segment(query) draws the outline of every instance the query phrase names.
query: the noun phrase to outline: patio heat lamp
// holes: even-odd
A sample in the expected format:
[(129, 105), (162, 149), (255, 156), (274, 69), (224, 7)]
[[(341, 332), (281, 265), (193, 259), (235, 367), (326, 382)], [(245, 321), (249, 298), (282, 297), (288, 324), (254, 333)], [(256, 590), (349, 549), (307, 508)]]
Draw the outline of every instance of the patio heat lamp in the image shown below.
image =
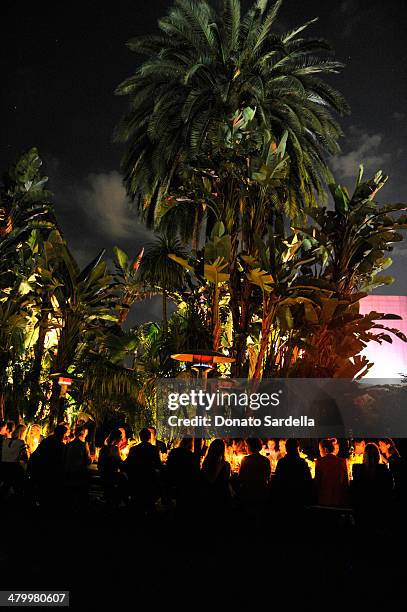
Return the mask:
[(71, 386), (74, 380), (70, 374), (66, 372), (58, 372), (50, 375), (50, 378), (57, 378), (58, 385), (60, 386), (60, 398), (65, 398), (68, 390)]
[(208, 350), (197, 350), (171, 355), (171, 358), (183, 362), (192, 363), (191, 368), (197, 372), (199, 378), (206, 378), (208, 374), (217, 364), (224, 363), (231, 363), (235, 361), (234, 358), (226, 356), (220, 352)]
[(61, 422), (65, 419), (66, 405), (66, 395), (72, 384), (76, 379), (72, 377), (72, 375), (67, 372), (57, 372), (50, 375), (50, 379), (57, 379), (57, 382), (60, 387), (60, 392), (59, 397), (58, 404), (57, 423)]
[[(175, 360), (192, 364), (191, 368), (198, 372), (198, 378), (204, 380), (204, 385), (205, 387), (208, 374), (217, 364), (224, 363), (231, 363), (235, 361), (234, 358), (226, 356), (219, 352), (208, 350), (195, 350), (193, 351), (170, 355)], [(202, 458), (203, 442), (201, 437), (194, 437), (194, 455), (199, 466)]]

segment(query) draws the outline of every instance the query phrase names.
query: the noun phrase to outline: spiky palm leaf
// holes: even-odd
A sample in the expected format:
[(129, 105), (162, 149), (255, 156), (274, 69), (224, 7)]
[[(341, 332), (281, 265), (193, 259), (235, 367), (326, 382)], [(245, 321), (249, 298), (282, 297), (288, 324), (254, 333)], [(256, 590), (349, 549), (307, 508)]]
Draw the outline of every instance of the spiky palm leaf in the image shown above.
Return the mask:
[(163, 322), (164, 330), (167, 330), (167, 300), (168, 294), (179, 289), (184, 285), (185, 277), (183, 269), (168, 257), (172, 252), (181, 257), (186, 257), (186, 252), (178, 238), (162, 234), (157, 236), (156, 240), (147, 245), (144, 255), (139, 268), (139, 278), (142, 283), (153, 289), (159, 288), (162, 292), (163, 310)]
[(338, 71), (342, 64), (326, 58), (328, 46), (324, 41), (304, 38), (301, 34), (311, 21), (283, 35), (274, 34), (273, 26), (282, 0), (277, 0), (269, 9), (267, 0), (257, 0), (243, 17), (240, 17), (240, 0), (224, 0), (221, 13), (212, 8), (207, 1), (176, 0), (167, 16), (159, 21), (160, 35), (135, 38), (127, 43), (131, 50), (147, 57), (135, 74), (120, 85), (116, 93), (130, 97), (130, 109), (117, 128), (116, 138), (128, 145), (122, 166), (128, 194), (138, 202), (139, 212), (150, 225), (154, 224), (156, 204), (162, 201), (181, 163), (199, 158), (203, 154), (210, 156), (222, 130), (234, 113), (249, 107), (256, 109), (255, 122), (257, 131), (278, 140), (288, 131), (287, 150), (291, 163), (289, 200), (309, 201), (313, 199), (313, 190), (321, 193), (323, 183), (330, 175), (325, 159), (326, 155), (337, 152), (340, 129), (332, 114), (347, 111), (347, 106), (342, 96), (319, 76)]
[(172, 238), (167, 235), (157, 235), (156, 240), (146, 245), (145, 252), (139, 268), (139, 280), (151, 287), (157, 287), (164, 288), (168, 291), (179, 289), (184, 285), (184, 274), (182, 269), (167, 256), (174, 253), (181, 257), (186, 257), (186, 252), (181, 243), (177, 238)]

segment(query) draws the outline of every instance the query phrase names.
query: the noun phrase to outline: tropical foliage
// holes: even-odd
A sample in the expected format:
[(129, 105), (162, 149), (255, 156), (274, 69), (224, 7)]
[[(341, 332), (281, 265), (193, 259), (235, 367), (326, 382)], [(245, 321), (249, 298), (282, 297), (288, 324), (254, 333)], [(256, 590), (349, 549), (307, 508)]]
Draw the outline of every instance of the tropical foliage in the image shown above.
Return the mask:
[(0, 241), (1, 260), (0, 269), (0, 308), (1, 366), (0, 389), (2, 411), (15, 418), (19, 417), (45, 419), (52, 423), (64, 419), (65, 401), (61, 396), (58, 375), (67, 375), (77, 379), (82, 395), (89, 400), (96, 396), (95, 390), (96, 384), (107, 400), (132, 391), (137, 377), (121, 365), (126, 354), (124, 342), (122, 359), (117, 360), (112, 338), (123, 334), (118, 325), (120, 314), (127, 304), (128, 286), (115, 284), (107, 271), (102, 252), (81, 271), (63, 238), (55, 219), (49, 193), (44, 189), (48, 178), (40, 176), (41, 161), (35, 148), (26, 153), (6, 175), (1, 194), (1, 201), (8, 216), (3, 225), (3, 235)]
[(139, 214), (146, 223), (172, 236), (177, 234), (195, 255), (216, 223), (222, 223), (230, 240), (230, 310), (234, 328), (232, 351), (236, 358), (235, 373), (239, 374), (249, 333), (250, 315), (246, 307), (254, 298), (254, 288), (239, 264), (238, 251), (258, 257), (254, 236), (266, 242), (273, 240), (268, 231), (284, 224), (284, 219), (298, 218), (303, 207), (316, 205), (318, 197), (323, 197), (325, 183), (333, 180), (325, 157), (338, 151), (338, 139), (341, 133), (333, 115), (347, 111), (346, 101), (321, 77), (340, 69), (341, 63), (334, 60), (325, 41), (305, 38), (303, 34), (312, 21), (283, 34), (278, 33), (275, 22), (282, 2), (278, 1), (269, 7), (267, 0), (259, 0), (242, 16), (239, 0), (225, 0), (221, 11), (217, 12), (208, 3), (177, 0), (167, 16), (159, 21), (160, 34), (132, 40), (128, 44), (132, 51), (147, 57), (133, 76), (119, 86), (118, 94), (130, 96), (130, 110), (117, 128), (117, 138), (128, 145), (123, 161), (124, 180), (130, 197), (136, 202)]
[[(159, 34), (129, 41), (130, 50), (145, 57), (133, 75), (118, 87), (117, 94), (129, 96), (129, 111), (118, 126), (115, 137), (127, 146), (122, 165), (124, 182), (141, 220), (156, 231), (155, 239), (129, 255), (119, 247), (114, 248), (114, 270), (110, 270), (103, 250), (81, 270), (59, 228), (37, 150), (31, 149), (6, 173), (0, 192), (0, 408), (3, 415), (54, 424), (66, 417), (66, 411), (85, 413), (100, 422), (107, 414), (122, 411), (136, 424), (153, 424), (156, 382), (163, 377), (194, 376), (189, 367), (172, 359), (170, 355), (198, 349), (222, 351), (236, 360), (221, 373), (252, 377), (361, 377), (373, 365), (361, 354), (368, 342), (392, 342), (394, 335), (406, 342), (407, 338), (388, 322), (399, 317), (386, 313), (360, 314), (360, 300), (379, 286), (391, 284), (392, 277), (382, 273), (392, 264), (389, 254), (407, 227), (404, 204), (379, 205), (374, 198), (388, 178), (380, 172), (366, 181), (361, 166), (353, 194), (335, 181), (329, 169), (329, 156), (338, 152), (339, 127), (334, 116), (348, 111), (345, 100), (324, 78), (342, 68), (324, 41), (303, 36), (311, 21), (282, 34), (275, 24), (281, 1), (256, 0), (244, 15), (239, 0), (224, 0), (220, 11), (206, 1), (177, 0), (159, 24)], [(163, 320), (133, 326), (131, 313), (161, 295)], [(58, 378), (71, 378), (73, 383), (64, 398)]]
[[(359, 314), (359, 301), (377, 286), (392, 283), (392, 277), (379, 274), (393, 262), (385, 253), (392, 250), (394, 244), (403, 239), (399, 231), (407, 228), (407, 218), (403, 215), (391, 216), (407, 208), (402, 204), (379, 206), (373, 198), (387, 179), (380, 171), (370, 181), (362, 182), (363, 170), (361, 166), (354, 194), (350, 197), (345, 187), (334, 184), (330, 186), (333, 197), (333, 209), (305, 209), (305, 213), (311, 217), (311, 223), (289, 228), (281, 222), (270, 228), (266, 241), (255, 233), (252, 253), (240, 251), (238, 264), (241, 278), (245, 277), (252, 287), (253, 300), (242, 304), (248, 323), (248, 332), (241, 356), (244, 367), (239, 371), (257, 378), (264, 376), (283, 376), (352, 377), (364, 375), (372, 364), (359, 355), (369, 341), (392, 342), (392, 335), (407, 340), (397, 328), (388, 327), (381, 321), (400, 318), (392, 314), (372, 312), (366, 315)], [(232, 265), (230, 250), (223, 248), (222, 255), (214, 250), (214, 235), (202, 250), (203, 258), (212, 257), (222, 283), (224, 303), (229, 304), (232, 298), (230, 274), (226, 273)], [(210, 278), (205, 273), (200, 280), (196, 272), (198, 264), (172, 257), (205, 285), (209, 305), (212, 292)], [(232, 352), (234, 329), (223, 345)], [(227, 235), (223, 235), (216, 240), (229, 244)]]

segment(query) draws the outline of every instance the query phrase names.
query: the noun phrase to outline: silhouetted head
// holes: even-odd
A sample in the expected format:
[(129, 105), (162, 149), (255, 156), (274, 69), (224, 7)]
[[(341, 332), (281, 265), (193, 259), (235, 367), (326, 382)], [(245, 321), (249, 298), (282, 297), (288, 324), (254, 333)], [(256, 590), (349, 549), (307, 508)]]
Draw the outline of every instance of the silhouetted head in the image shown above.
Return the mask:
[(260, 439), (256, 438), (248, 438), (246, 441), (247, 446), (249, 453), (253, 454), (255, 453), (259, 453), (262, 447), (262, 444)]
[(210, 482), (215, 480), (219, 472), (219, 469), (225, 459), (225, 442), (221, 439), (216, 439), (211, 442), (202, 466), (202, 470), (206, 477)]
[(56, 426), (54, 431), (53, 434), (56, 439), (61, 442), (63, 442), (64, 438), (68, 431), (68, 427), (65, 425), (60, 424)]
[(189, 451), (192, 451), (193, 449), (193, 439), (191, 438), (182, 438), (180, 442), (179, 447)]
[(7, 421), (6, 428), (6, 435), (10, 437), (11, 437), (16, 427), (15, 422), (11, 420), (9, 421)]
[(288, 439), (286, 442), (286, 450), (288, 455), (294, 455), (298, 454), (299, 450), (299, 443), (297, 439)]
[(276, 441), (274, 439), (271, 439), (267, 440), (267, 449), (271, 451), (275, 451), (276, 449)]
[(391, 438), (383, 438), (379, 440), (379, 448), (381, 453), (386, 457), (388, 457), (392, 455), (399, 455), (398, 451), (394, 442)]
[(332, 440), (330, 439), (324, 439), (320, 441), (319, 446), (321, 456), (325, 456), (329, 454), (332, 454), (334, 450), (334, 445)]
[(151, 433), (149, 429), (147, 428), (143, 428), (139, 433), (139, 435), (141, 442), (145, 443), (149, 442), (151, 437)]
[(354, 451), (356, 455), (363, 455), (365, 450), (366, 444), (364, 439), (355, 439), (354, 442)]
[(370, 469), (375, 469), (380, 462), (380, 453), (379, 449), (377, 445), (373, 443), (368, 443), (365, 448), (363, 459), (363, 464), (367, 466)]
[(214, 461), (219, 461), (224, 459), (225, 453), (225, 442), (221, 439), (216, 439), (211, 442), (205, 460)]
[(122, 438), (122, 433), (120, 429), (115, 429), (110, 432), (110, 433), (105, 443), (109, 446), (117, 446), (120, 442)]

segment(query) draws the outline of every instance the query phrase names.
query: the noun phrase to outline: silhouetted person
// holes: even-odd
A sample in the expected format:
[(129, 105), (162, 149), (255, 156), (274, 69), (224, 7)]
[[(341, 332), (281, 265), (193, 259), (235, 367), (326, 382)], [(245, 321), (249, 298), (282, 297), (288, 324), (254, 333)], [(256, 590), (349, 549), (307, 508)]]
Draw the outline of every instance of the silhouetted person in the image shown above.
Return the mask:
[(41, 433), (41, 429), (40, 425), (36, 424), (31, 424), (28, 428), (26, 436), (26, 442), (28, 449), (30, 455), (36, 450), (38, 446), (44, 438)]
[(88, 428), (86, 425), (78, 426), (75, 432), (75, 439), (66, 445), (65, 464), (65, 485), (68, 496), (68, 503), (76, 510), (82, 509), (86, 506), (88, 499), (89, 476), (88, 467), (92, 462), (88, 444), (86, 440), (88, 433)]
[(30, 470), (33, 480), (38, 484), (40, 503), (43, 508), (50, 510), (58, 508), (60, 506), (62, 499), (65, 454), (66, 448), (64, 441), (68, 428), (64, 425), (57, 425), (53, 434), (44, 439), (30, 458)]
[(354, 439), (353, 442), (353, 448), (354, 456), (357, 457), (363, 457), (366, 445), (366, 443), (364, 439)]
[(378, 444), (381, 456), (384, 463), (387, 464), (393, 477), (395, 487), (398, 497), (402, 493), (406, 486), (406, 470), (397, 448), (394, 442), (391, 438), (381, 438)]
[(109, 435), (104, 445), (100, 450), (98, 461), (98, 470), (100, 474), (106, 502), (112, 506), (118, 506), (125, 496), (125, 477), (122, 472), (123, 464), (120, 454), (119, 446), (122, 440), (122, 431), (119, 429), (115, 429)]
[(175, 448), (170, 451), (166, 465), (166, 470), (167, 482), (172, 490), (176, 500), (177, 508), (177, 512), (183, 514), (196, 504), (197, 498), (200, 474), (196, 459), (193, 453), (193, 439), (189, 438), (185, 438), (181, 440), (179, 447)]
[(202, 465), (201, 473), (203, 482), (204, 510), (211, 521), (216, 517), (221, 518), (230, 505), (231, 500), (230, 483), (230, 475), (231, 471), (230, 464), (225, 459), (225, 442), (221, 439), (216, 439), (211, 442), (205, 458)]
[(277, 460), (279, 460), (285, 456), (287, 451), (286, 450), (286, 445), (287, 439), (280, 439), (278, 440), (277, 451), (277, 457), (276, 455)]
[(5, 438), (2, 443), (1, 455), (2, 467), (2, 476), (3, 484), (1, 490), (2, 495), (6, 494), (12, 489), (14, 493), (21, 495), (24, 490), (25, 476), (28, 459), (27, 447), (25, 441), (25, 434), (28, 428), (24, 425), (19, 425), (13, 432), (11, 438)]
[(345, 459), (339, 457), (334, 454), (335, 449), (332, 439), (325, 439), (320, 442), (319, 446), (321, 457), (317, 459), (315, 473), (315, 484), (317, 500), (318, 504), (324, 506), (341, 507), (346, 506), (349, 502), (348, 479), (347, 464)]
[(378, 447), (372, 443), (368, 443), (365, 448), (362, 464), (354, 464), (352, 468), (352, 473), (353, 477), (352, 488), (353, 497), (357, 519), (367, 528), (378, 528), (387, 523), (388, 515), (392, 500), (392, 493), (394, 485), (392, 474), (387, 465), (380, 463), (380, 453)]
[(140, 444), (132, 447), (125, 462), (125, 470), (128, 476), (130, 493), (133, 502), (142, 513), (150, 514), (154, 511), (156, 502), (160, 495), (160, 478), (162, 465), (161, 463), (158, 449), (150, 443), (151, 433), (149, 429), (145, 428), (139, 432)]
[(269, 459), (271, 466), (271, 471), (274, 472), (276, 468), (277, 462), (280, 458), (279, 452), (278, 445), (275, 439), (268, 439), (263, 445), (263, 451), (265, 455)]
[(239, 473), (240, 493), (240, 497), (242, 501), (250, 503), (260, 503), (266, 501), (268, 494), (268, 486), (270, 478), (271, 469), (270, 462), (267, 458), (260, 454), (262, 446), (261, 441), (256, 438), (251, 438), (246, 441), (249, 454), (243, 458), (240, 467)]
[(383, 438), (379, 440), (379, 445), (378, 445), (380, 453), (385, 462), (390, 465), (394, 462), (398, 462), (400, 458), (400, 455), (394, 442), (391, 438)]
[(275, 494), (277, 503), (285, 509), (294, 511), (310, 504), (312, 499), (312, 479), (310, 470), (305, 460), (300, 457), (298, 440), (289, 438), (286, 442), (286, 455), (278, 461), (275, 474), (272, 481), (272, 486), (273, 494)]
[(16, 426), (14, 421), (10, 420), (11, 421), (7, 421), (6, 426), (6, 436), (7, 438), (11, 438)]
[(155, 427), (150, 427), (148, 428), (151, 434), (150, 443), (154, 446), (156, 446), (161, 454), (166, 454), (167, 452), (167, 445), (162, 441), (158, 439), (157, 440), (156, 434), (157, 432)]

